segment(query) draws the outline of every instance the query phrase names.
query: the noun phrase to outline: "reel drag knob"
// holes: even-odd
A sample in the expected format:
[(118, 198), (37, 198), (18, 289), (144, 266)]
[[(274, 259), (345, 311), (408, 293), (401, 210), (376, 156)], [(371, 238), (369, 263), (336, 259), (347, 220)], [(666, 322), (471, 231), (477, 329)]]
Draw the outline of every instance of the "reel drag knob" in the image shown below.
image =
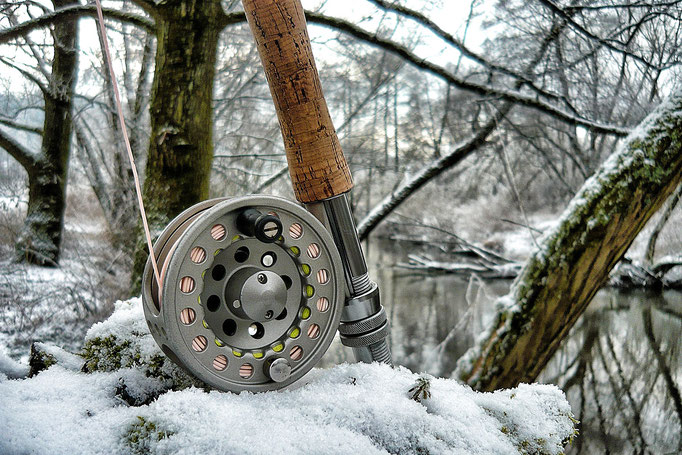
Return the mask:
[(287, 290), (285, 282), (278, 274), (268, 271), (263, 271), (252, 274), (244, 283), (240, 293), (240, 299), (241, 309), (247, 317), (255, 321), (264, 322), (282, 313), (285, 308), (285, 304), (287, 299)]
[(240, 213), (237, 219), (237, 227), (239, 231), (248, 236), (252, 236), (265, 243), (273, 243), (281, 236), (283, 229), (282, 223), (276, 216), (269, 214), (263, 214), (259, 211), (253, 208), (249, 208)]

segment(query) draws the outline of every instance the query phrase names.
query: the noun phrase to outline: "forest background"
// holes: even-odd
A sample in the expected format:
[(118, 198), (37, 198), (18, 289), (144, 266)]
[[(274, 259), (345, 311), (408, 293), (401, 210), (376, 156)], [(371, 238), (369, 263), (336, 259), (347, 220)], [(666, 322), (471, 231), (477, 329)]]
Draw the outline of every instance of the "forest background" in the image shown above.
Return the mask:
[[(538, 377), (605, 280), (620, 286), (660, 291), (682, 287), (680, 184), (679, 90), (682, 6), (676, 1), (470, 1), (465, 2), (360, 0), (352, 2), (305, 2), (315, 54), (330, 109), (356, 183), (351, 203), (373, 267), (399, 267), (415, 272), (447, 271), (462, 278), (467, 298), (457, 304), (455, 321), (422, 342), (418, 355), (403, 346), (395, 349), (398, 362), (449, 376), (480, 325), (494, 328), (510, 318), (509, 308), (482, 308), (479, 324), (471, 323), (473, 281), (520, 276), (510, 305), (535, 299), (550, 304), (521, 308), (525, 328), (497, 351), (484, 339), (460, 361), (457, 374), (483, 390)], [(74, 0), (0, 2), (0, 276), (0, 339), (14, 356), (25, 355), (31, 341), (38, 339), (77, 349), (88, 326), (111, 313), (113, 302), (136, 294), (146, 255), (139, 226), (132, 180), (115, 114), (112, 86), (95, 37), (93, 6)], [(238, 1), (139, 0), (103, 2), (133, 151), (144, 178), (144, 194), (153, 231), (158, 234), (178, 212), (205, 198), (266, 192), (292, 198), (280, 133), (257, 53)], [(648, 400), (620, 366), (616, 386), (610, 374), (601, 378), (612, 396), (628, 389), (619, 436), (624, 446), (645, 452), (654, 439), (679, 447), (680, 436), (650, 436), (641, 416)], [(565, 256), (576, 274), (559, 277), (556, 293), (573, 297), (564, 318), (546, 327), (541, 358), (529, 358), (523, 335), (540, 330), (526, 315), (552, 313), (562, 299), (534, 293), (555, 266), (550, 255)], [(681, 427), (679, 344), (662, 344), (654, 335), (649, 347), (661, 369), (641, 389), (662, 389), (661, 401)], [(576, 354), (559, 367), (564, 389), (580, 385), (573, 403), (585, 402), (585, 387), (599, 379), (588, 361)], [(656, 308), (679, 324), (678, 292)], [(583, 329), (572, 352), (596, 349), (592, 332)], [(589, 259), (572, 253), (589, 251), (590, 241), (606, 246)], [(644, 313), (641, 340), (656, 328)], [(395, 253), (385, 240), (407, 244)], [(613, 351), (612, 335), (598, 341)], [(400, 322), (392, 338), (408, 333)], [(526, 374), (501, 365), (521, 364)], [(595, 413), (595, 427), (605, 427)]]

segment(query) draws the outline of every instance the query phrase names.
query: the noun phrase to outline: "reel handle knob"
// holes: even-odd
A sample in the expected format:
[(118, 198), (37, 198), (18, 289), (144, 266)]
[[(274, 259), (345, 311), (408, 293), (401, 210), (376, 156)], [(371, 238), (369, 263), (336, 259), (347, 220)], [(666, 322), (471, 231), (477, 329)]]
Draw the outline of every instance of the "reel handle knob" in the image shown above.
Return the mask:
[(286, 359), (282, 358), (278, 358), (273, 361), (266, 363), (266, 375), (270, 377), (273, 381), (278, 383), (286, 381), (290, 376), (292, 371), (292, 367)]
[(276, 216), (262, 213), (256, 209), (248, 208), (241, 213), (237, 218), (236, 223), (240, 232), (248, 236), (252, 236), (265, 243), (274, 243), (281, 235), (283, 231), (282, 222)]

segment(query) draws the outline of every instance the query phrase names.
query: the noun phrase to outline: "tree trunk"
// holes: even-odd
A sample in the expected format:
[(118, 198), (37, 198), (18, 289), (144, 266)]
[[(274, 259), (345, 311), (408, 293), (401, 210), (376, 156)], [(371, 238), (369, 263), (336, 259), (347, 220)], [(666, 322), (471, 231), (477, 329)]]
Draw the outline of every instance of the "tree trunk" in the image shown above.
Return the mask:
[[(58, 264), (62, 237), (68, 165), (71, 143), (72, 119), (72, 98), (77, 75), (78, 52), (76, 47), (78, 27), (78, 18), (69, 18), (54, 25), (54, 52), (51, 77), (48, 88), (44, 92), (44, 122), (41, 154), (27, 170), (29, 178), (29, 196), (27, 216), (16, 243), (16, 256), (20, 260), (39, 265), (54, 266)], [(52, 0), (56, 10), (78, 3), (72, 0)]]
[(645, 224), (682, 181), (682, 90), (654, 110), (625, 141), (622, 147), (611, 156), (585, 184), (568, 207), (556, 228), (541, 241), (540, 247), (530, 258), (508, 294), (499, 301), (498, 312), (486, 335), (459, 360), (455, 374), (475, 388), (481, 390), (514, 387), (520, 382), (532, 382), (551, 358), (576, 321)]
[[(152, 234), (157, 236), (169, 222), (183, 210), (207, 198), (209, 190), (209, 181), (213, 151), (212, 138), (212, 103), (217, 44), (224, 17), (219, 0), (172, 0), (157, 5), (157, 37), (156, 64), (150, 104), (151, 131), (143, 195)], [(141, 275), (148, 253), (141, 227), (137, 239), (133, 275), (133, 292), (139, 292)]]

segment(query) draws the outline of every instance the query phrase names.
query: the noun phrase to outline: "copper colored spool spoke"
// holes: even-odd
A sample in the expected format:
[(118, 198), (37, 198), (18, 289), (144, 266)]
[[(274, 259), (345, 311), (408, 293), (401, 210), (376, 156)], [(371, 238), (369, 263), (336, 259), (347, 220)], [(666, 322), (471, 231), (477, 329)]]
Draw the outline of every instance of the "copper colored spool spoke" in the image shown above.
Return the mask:
[(250, 378), (253, 374), (254, 369), (252, 365), (248, 363), (246, 363), (240, 366), (239, 373), (240, 377), (246, 379)]
[(198, 336), (193, 339), (192, 343), (192, 347), (195, 351), (199, 352), (203, 352), (206, 348), (208, 344), (207, 339), (203, 336)]
[(311, 243), (308, 247), (307, 249), (307, 253), (308, 255), (311, 259), (315, 259), (319, 257), (321, 251), (319, 245), (315, 243)]
[(225, 370), (228, 364), (228, 360), (226, 356), (224, 355), (219, 355), (213, 359), (213, 366), (217, 371), (221, 371)]
[(291, 225), (289, 229), (289, 233), (292, 239), (300, 239), (303, 234), (303, 229), (300, 223), (295, 223)]
[(321, 284), (326, 284), (329, 280), (329, 274), (327, 270), (325, 269), (320, 269), (317, 273), (317, 281)]
[(225, 239), (227, 232), (226, 228), (222, 225), (220, 224), (215, 224), (211, 229), (211, 236), (214, 240), (219, 241)]
[(296, 345), (291, 349), (290, 353), (290, 357), (293, 361), (297, 361), (301, 359), (303, 355), (303, 350), (301, 346)]
[(320, 329), (319, 325), (315, 324), (313, 324), (308, 328), (307, 333), (308, 337), (312, 339), (316, 339), (319, 335), (320, 333)]
[(195, 288), (195, 283), (194, 279), (188, 276), (186, 276), (181, 279), (180, 284), (180, 290), (184, 293), (191, 293)]
[(201, 247), (194, 247), (191, 252), (190, 254), (190, 258), (194, 263), (199, 264), (203, 262), (206, 258), (207, 255), (205, 250)]
[(180, 315), (180, 319), (183, 324), (188, 325), (192, 324), (196, 319), (196, 313), (194, 309), (190, 308), (186, 308), (184, 309), (183, 309)]
[(318, 311), (323, 313), (329, 310), (330, 304), (329, 300), (325, 297), (320, 297), (317, 301), (316, 306), (318, 310)]

